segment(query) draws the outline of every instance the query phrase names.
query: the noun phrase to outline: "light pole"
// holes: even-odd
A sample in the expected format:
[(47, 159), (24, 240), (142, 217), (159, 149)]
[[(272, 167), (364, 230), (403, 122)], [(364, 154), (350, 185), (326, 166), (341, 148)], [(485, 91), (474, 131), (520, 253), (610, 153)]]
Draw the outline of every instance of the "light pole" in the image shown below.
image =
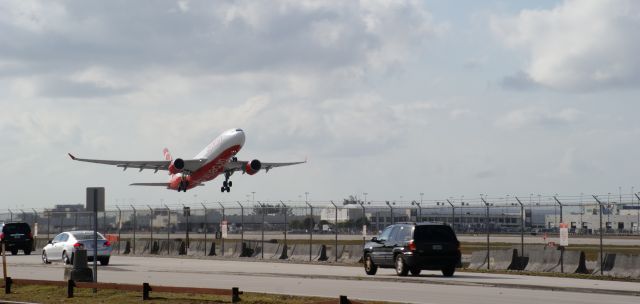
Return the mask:
[[(390, 208), (391, 220), (391, 225), (395, 224), (394, 223), (394, 219), (393, 208), (390, 202), (388, 201), (386, 201), (386, 205)], [(395, 205), (395, 202), (391, 203), (394, 205)]]
[(604, 265), (603, 258), (603, 236), (602, 225), (602, 221), (603, 203), (594, 195), (592, 195), (594, 199), (595, 199), (599, 206), (599, 211), (600, 227), (599, 231), (600, 237), (600, 272), (602, 276), (603, 274), (603, 269)]
[(487, 268), (489, 271), (490, 267), (490, 240), (489, 215), (489, 211), (490, 205), (481, 195), (481, 199), (484, 204), (485, 204), (486, 208), (486, 220), (485, 220), (487, 236), (487, 246), (486, 244), (487, 252)]
[[(363, 225), (362, 229), (363, 241), (363, 245), (366, 244), (366, 222), (366, 216), (364, 204), (366, 201), (366, 199), (365, 198), (365, 202), (359, 202), (360, 205), (362, 209), (362, 225)], [(337, 248), (336, 250), (336, 256), (337, 254)], [(365, 196), (366, 198), (366, 193), (365, 192)]]
[[(338, 228), (337, 230), (338, 224), (338, 208), (336, 204), (332, 201), (329, 202), (334, 206), (335, 210), (335, 221), (334, 225), (335, 235), (335, 251), (337, 254), (338, 243)], [(335, 255), (335, 260), (337, 263), (338, 259), (337, 255), (336, 253)]]
[(421, 206), (422, 202), (423, 201), (419, 202), (414, 201), (413, 200), (412, 205), (416, 205), (418, 208), (418, 218), (417, 222), (420, 222), (422, 218)]
[(448, 199), (447, 198), (447, 203), (451, 206), (452, 210), (452, 224), (451, 226), (455, 233), (455, 207), (453, 203)]
[(557, 204), (559, 205), (560, 209), (560, 223), (563, 223), (563, 204), (558, 200), (557, 195), (553, 197)]
[(521, 220), (521, 251), (520, 256), (524, 256), (524, 223), (525, 219), (524, 210), (524, 206), (523, 204), (517, 196), (514, 196), (516, 200), (520, 206)]

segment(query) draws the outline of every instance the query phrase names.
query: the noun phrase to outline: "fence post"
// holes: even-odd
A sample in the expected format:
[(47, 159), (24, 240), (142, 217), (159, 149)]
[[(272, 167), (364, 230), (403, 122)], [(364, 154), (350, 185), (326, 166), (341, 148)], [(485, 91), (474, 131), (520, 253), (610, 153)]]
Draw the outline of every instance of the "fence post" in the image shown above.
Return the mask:
[(599, 206), (599, 226), (600, 246), (600, 274), (603, 275), (604, 262), (603, 261), (603, 236), (602, 221), (603, 203), (594, 195), (592, 195), (594, 199), (595, 199)]
[(121, 241), (121, 225), (122, 227), (121, 218), (122, 214), (120, 209), (119, 206), (116, 205), (116, 207), (118, 211), (118, 254), (120, 254), (120, 250), (122, 242)]
[(264, 259), (264, 237), (265, 219), (265, 213), (268, 211), (264, 208), (266, 207), (259, 201), (257, 201), (261, 208), (262, 217), (261, 232), (261, 258)]
[(75, 282), (72, 280), (68, 280), (67, 283), (67, 298), (73, 298), (74, 296), (74, 292)]
[(481, 195), (481, 199), (484, 204), (485, 204), (486, 208), (486, 220), (485, 220), (487, 236), (487, 242), (486, 246), (487, 250), (487, 270), (490, 270), (490, 229), (489, 225), (490, 217), (490, 213), (489, 211), (490, 205)]
[(244, 221), (244, 208), (242, 204), (238, 201), (237, 202), (241, 209), (241, 243), (245, 242), (244, 241), (244, 228), (245, 230)]
[(208, 254), (207, 247), (207, 209), (203, 202), (201, 204), (203, 207), (204, 211), (204, 215), (203, 219), (204, 223), (204, 230), (203, 228), (204, 234), (204, 248), (205, 256), (209, 255)]
[(242, 293), (240, 292), (238, 287), (233, 287), (232, 290), (232, 303), (235, 303), (240, 302), (240, 296), (238, 296)]
[(148, 300), (150, 299), (149, 294), (150, 291), (152, 291), (152, 289), (149, 284), (149, 283), (144, 282), (146, 283), (143, 283), (143, 300)]
[(310, 214), (309, 233), (309, 261), (313, 260), (312, 259), (312, 252), (313, 232), (313, 228), (314, 224), (313, 215), (313, 206), (307, 201), (304, 202), (310, 207)]
[(11, 289), (13, 282), (11, 277), (7, 277), (4, 279), (5, 283), (5, 294), (9, 294), (11, 293)]
[[(333, 201), (330, 201), (333, 206), (334, 206), (335, 210), (335, 221), (334, 225), (335, 233), (335, 251), (337, 254), (338, 243), (338, 228), (337, 230), (338, 224), (338, 209), (337, 205), (335, 205)], [(337, 255), (336, 253), (335, 255), (335, 260), (337, 263), (338, 259)]]
[(283, 207), (284, 215), (284, 244), (286, 247), (287, 241), (287, 229), (288, 221), (287, 217), (288, 211), (288, 207), (281, 201), (280, 201)]
[(133, 211), (133, 253), (135, 256), (136, 252), (136, 240), (137, 218), (136, 214), (137, 212), (134, 206), (133, 205), (129, 205), (132, 207)]
[[(222, 218), (220, 221), (219, 226), (221, 242), (221, 255), (224, 256), (225, 248), (225, 242), (222, 231), (222, 223), (225, 219), (225, 208), (220, 201), (217, 203), (221, 206), (222, 212)], [(241, 243), (242, 244), (243, 240)]]
[(171, 217), (170, 215), (171, 211), (169, 207), (165, 204), (164, 205), (167, 210), (168, 225), (167, 226), (167, 255), (170, 255), (170, 241), (171, 223)]

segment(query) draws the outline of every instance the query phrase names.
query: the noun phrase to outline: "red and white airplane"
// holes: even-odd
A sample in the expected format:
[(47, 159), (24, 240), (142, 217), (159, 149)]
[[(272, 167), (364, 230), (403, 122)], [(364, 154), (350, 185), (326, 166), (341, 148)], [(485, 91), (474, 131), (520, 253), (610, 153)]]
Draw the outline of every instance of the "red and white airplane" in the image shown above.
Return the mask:
[(180, 158), (172, 159), (167, 148), (163, 149), (165, 161), (130, 161), (108, 160), (86, 159), (78, 158), (69, 153), (72, 160), (110, 165), (121, 167), (125, 170), (129, 168), (136, 168), (140, 170), (151, 169), (156, 173), (160, 170), (168, 170), (171, 177), (169, 183), (134, 183), (129, 185), (140, 186), (162, 186), (180, 192), (199, 186), (223, 173), (225, 178), (221, 188), (221, 192), (229, 192), (233, 182), (228, 179), (234, 172), (239, 171), (252, 175), (263, 169), (267, 172), (272, 168), (306, 163), (307, 161), (282, 163), (263, 163), (256, 159), (249, 161), (238, 161), (235, 156), (245, 143), (245, 135), (242, 129), (230, 129), (220, 135), (192, 159), (184, 160)]

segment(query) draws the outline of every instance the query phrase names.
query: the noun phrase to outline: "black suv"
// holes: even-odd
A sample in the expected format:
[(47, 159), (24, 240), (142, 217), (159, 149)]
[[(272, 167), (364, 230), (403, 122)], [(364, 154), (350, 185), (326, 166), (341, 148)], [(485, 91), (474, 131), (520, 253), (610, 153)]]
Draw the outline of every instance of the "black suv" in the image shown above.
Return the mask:
[(0, 239), (5, 245), (5, 249), (11, 252), (13, 256), (18, 254), (18, 250), (22, 250), (25, 255), (30, 255), (32, 251), (33, 247), (33, 236), (30, 227), (28, 223), (20, 222), (12, 222), (8, 223), (2, 223), (2, 230), (0, 234)]
[(365, 244), (363, 256), (365, 271), (368, 275), (375, 275), (378, 268), (394, 268), (399, 276), (406, 276), (409, 272), (416, 277), (423, 270), (441, 270), (444, 276), (448, 277), (453, 276), (456, 266), (460, 264), (461, 260), (460, 244), (453, 230), (447, 225), (436, 223), (402, 223), (392, 225), (385, 228), (378, 237), (373, 237), (371, 241)]

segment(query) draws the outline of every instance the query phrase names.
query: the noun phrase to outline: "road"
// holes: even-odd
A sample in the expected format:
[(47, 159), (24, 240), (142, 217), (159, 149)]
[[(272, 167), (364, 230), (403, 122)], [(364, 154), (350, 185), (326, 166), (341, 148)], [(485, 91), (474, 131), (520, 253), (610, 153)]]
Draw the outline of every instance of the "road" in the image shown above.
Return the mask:
[[(336, 298), (342, 294), (354, 299), (387, 301), (409, 303), (488, 303), (492, 304), (509, 303), (637, 303), (640, 292), (640, 283), (606, 281), (512, 275), (457, 272), (453, 278), (443, 278), (439, 272), (426, 271), (419, 277), (398, 278), (392, 269), (380, 269), (376, 276), (367, 276), (360, 267), (307, 264), (296, 264), (284, 262), (265, 262), (249, 260), (220, 260), (184, 258), (138, 257), (113, 256), (109, 266), (99, 266), (98, 277), (101, 282), (140, 284), (145, 281), (153, 285), (225, 288), (238, 287), (243, 291), (329, 297)], [(7, 256), (9, 276), (14, 278), (62, 280), (64, 265), (57, 263), (43, 266), (38, 255), (25, 256)]]

